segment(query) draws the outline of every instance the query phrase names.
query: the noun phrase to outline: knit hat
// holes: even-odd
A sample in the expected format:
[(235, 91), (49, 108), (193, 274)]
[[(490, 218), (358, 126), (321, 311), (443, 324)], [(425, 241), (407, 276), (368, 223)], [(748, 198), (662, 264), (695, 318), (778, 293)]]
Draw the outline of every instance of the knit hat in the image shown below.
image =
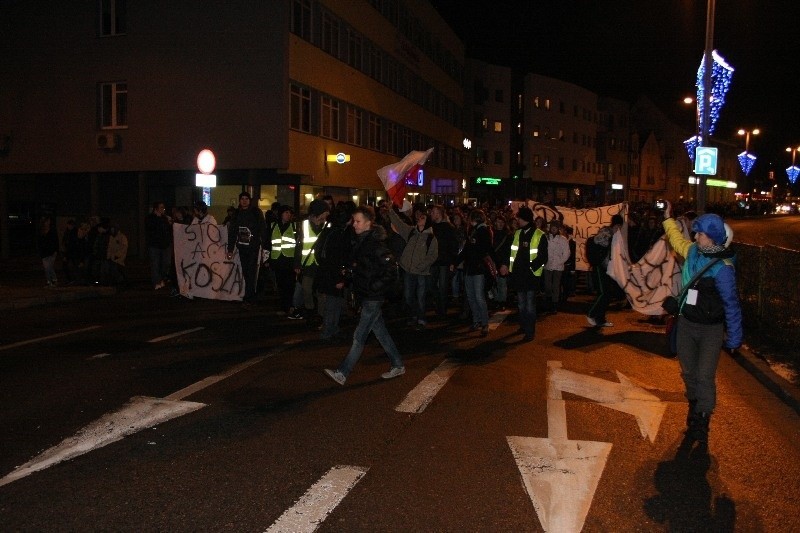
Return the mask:
[(723, 245), (726, 241), (726, 232), (724, 223), (721, 217), (715, 214), (705, 214), (700, 216), (693, 221), (692, 228), (693, 232), (701, 232), (705, 234), (717, 245)]
[(310, 203), (309, 208), (309, 215), (317, 217), (330, 210), (328, 203), (323, 200), (319, 199), (315, 199)]
[(528, 207), (522, 205), (517, 212), (517, 218), (525, 221), (529, 223), (533, 222), (534, 218), (532, 210)]

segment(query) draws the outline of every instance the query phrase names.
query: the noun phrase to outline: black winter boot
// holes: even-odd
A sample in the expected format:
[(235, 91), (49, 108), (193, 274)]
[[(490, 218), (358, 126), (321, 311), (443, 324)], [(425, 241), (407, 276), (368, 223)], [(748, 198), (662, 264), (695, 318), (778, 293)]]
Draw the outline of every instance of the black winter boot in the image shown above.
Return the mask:
[(705, 443), (708, 441), (708, 437), (710, 418), (711, 414), (706, 412), (696, 413), (692, 419), (689, 429), (689, 436), (694, 440), (698, 442)]
[(696, 399), (692, 400), (689, 400), (689, 404), (688, 411), (686, 419), (687, 428), (691, 426), (691, 421), (694, 415), (694, 411), (697, 403)]

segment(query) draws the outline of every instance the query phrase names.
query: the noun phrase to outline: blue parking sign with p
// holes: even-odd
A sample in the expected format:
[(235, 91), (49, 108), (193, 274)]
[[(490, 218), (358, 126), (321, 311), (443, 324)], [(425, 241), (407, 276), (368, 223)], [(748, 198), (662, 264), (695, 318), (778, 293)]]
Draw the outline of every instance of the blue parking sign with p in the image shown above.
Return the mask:
[(695, 155), (695, 167), (694, 171), (696, 174), (709, 175), (717, 175), (717, 161), (718, 149), (711, 147), (697, 147)]

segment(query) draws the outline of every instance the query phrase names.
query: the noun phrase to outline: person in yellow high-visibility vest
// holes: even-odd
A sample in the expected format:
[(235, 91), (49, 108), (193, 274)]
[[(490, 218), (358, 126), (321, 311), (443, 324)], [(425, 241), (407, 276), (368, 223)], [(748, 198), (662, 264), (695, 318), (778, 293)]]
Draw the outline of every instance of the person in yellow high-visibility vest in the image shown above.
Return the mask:
[(280, 310), (288, 315), (294, 312), (293, 299), (296, 277), (294, 270), (294, 259), (296, 244), (296, 227), (293, 220), (294, 211), (289, 205), (280, 205), (277, 209), (277, 220), (272, 222), (270, 230), (271, 242), (269, 265), (274, 273), (278, 292)]
[(509, 285), (516, 290), (518, 299), (520, 332), (524, 335), (523, 342), (532, 341), (535, 335), (536, 311), (536, 290), (548, 257), (547, 242), (544, 232), (533, 225), (534, 216), (532, 210), (525, 206), (521, 206), (518, 211), (516, 217), (519, 228), (515, 233), (511, 246), (509, 262), (508, 266), (502, 265), (499, 271), (501, 275), (509, 275)]
[(315, 312), (314, 281), (318, 267), (315, 252), (315, 246), (320, 233), (328, 227), (327, 220), (330, 210), (329, 204), (320, 199), (315, 199), (309, 204), (308, 217), (299, 224), (297, 230), (297, 242), (294, 257), (295, 272), (300, 278), (301, 291), (295, 291), (295, 313), (288, 317), (292, 319), (304, 318), (309, 319), (309, 325), (314, 326), (321, 322), (321, 317)]

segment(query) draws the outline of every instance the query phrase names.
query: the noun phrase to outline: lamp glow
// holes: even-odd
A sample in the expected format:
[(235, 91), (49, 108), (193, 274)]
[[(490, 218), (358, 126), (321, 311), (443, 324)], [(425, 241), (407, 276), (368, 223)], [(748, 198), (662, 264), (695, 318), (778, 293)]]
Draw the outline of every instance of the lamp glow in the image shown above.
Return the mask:
[(206, 174), (210, 174), (214, 171), (216, 163), (215, 157), (212, 151), (208, 149), (204, 149), (200, 151), (197, 157), (197, 166), (201, 173)]

